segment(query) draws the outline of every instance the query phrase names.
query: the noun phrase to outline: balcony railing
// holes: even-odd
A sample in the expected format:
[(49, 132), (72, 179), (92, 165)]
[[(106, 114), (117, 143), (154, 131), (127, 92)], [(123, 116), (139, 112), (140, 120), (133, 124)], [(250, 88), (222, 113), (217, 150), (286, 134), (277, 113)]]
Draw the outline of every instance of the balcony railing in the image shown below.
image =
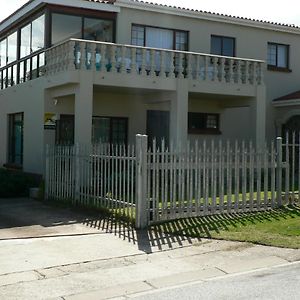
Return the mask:
[(185, 78), (190, 80), (220, 83), (252, 85), (258, 85), (263, 84), (264, 61), (228, 57), (199, 53), (170, 50), (100, 42), (81, 40), (75, 39), (71, 39), (60, 44), (54, 46), (44, 51), (41, 51), (0, 69), (0, 88), (2, 89), (46, 75), (54, 75), (63, 71), (89, 70), (101, 73), (121, 74), (153, 78), (157, 77), (162, 78)]
[(46, 53), (47, 69), (47, 74), (52, 75), (58, 72), (69, 70), (93, 70), (104, 73), (116, 73), (138, 75), (148, 77), (175, 78), (187, 78), (193, 80), (220, 82), (238, 84), (245, 84), (258, 85), (263, 83), (264, 63), (263, 61), (220, 56), (199, 53), (150, 48), (128, 45), (90, 41), (74, 39), (71, 39), (63, 43), (48, 49)]
[(24, 82), (43, 76), (45, 73), (45, 50), (41, 50), (36, 52), (32, 55), (28, 56), (17, 61), (13, 62), (6, 66), (0, 69), (0, 89), (4, 89), (18, 84)]

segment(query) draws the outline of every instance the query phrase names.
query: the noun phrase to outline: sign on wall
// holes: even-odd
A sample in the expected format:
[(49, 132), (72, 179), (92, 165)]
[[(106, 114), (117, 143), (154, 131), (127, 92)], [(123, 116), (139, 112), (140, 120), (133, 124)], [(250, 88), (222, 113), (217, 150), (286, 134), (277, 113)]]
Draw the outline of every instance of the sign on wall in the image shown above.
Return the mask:
[(44, 129), (46, 129), (55, 130), (56, 126), (56, 114), (54, 113), (45, 113), (44, 116)]

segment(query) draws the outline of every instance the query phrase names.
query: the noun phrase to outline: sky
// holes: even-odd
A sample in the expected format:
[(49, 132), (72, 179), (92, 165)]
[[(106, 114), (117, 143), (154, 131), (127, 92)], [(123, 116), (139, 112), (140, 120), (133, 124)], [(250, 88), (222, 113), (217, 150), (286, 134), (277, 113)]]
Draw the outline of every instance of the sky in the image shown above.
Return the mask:
[[(273, 0), (251, 0), (247, 1), (237, 0), (185, 0), (187, 1), (179, 0), (147, 0), (153, 2), (184, 7), (197, 9), (205, 11), (208, 11), (256, 19), (271, 21), (279, 23), (300, 25), (300, 9), (299, 0), (287, 0), (283, 1)], [(0, 10), (0, 21), (1, 21), (12, 13), (29, 0), (1, 0), (5, 3)]]

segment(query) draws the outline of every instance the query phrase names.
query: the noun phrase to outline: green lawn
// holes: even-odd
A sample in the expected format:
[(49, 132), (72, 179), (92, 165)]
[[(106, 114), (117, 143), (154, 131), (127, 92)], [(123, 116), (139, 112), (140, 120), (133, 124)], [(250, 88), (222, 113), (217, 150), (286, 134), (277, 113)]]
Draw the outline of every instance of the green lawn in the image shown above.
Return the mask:
[(290, 206), (270, 211), (262, 212), (211, 216), (203, 217), (199, 217), (170, 221), (159, 225), (153, 226), (153, 229), (162, 230), (166, 232), (178, 235), (183, 235), (191, 237), (206, 238), (211, 238), (250, 242), (265, 245), (298, 249), (300, 246), (300, 206)]

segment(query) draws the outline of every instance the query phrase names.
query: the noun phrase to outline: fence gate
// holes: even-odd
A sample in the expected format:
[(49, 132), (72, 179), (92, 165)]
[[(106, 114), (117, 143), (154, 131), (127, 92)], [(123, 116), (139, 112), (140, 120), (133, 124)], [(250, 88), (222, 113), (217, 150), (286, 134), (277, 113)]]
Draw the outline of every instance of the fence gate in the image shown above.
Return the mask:
[(136, 173), (136, 163), (135, 148), (131, 146), (114, 146), (107, 144), (101, 144), (91, 147), (86, 147), (78, 145), (72, 146), (47, 146), (46, 163), (46, 199), (53, 199), (61, 201), (69, 201), (76, 205), (88, 207), (94, 207), (108, 210), (113, 213), (131, 218), (135, 218), (135, 207), (136, 185), (135, 181)]

